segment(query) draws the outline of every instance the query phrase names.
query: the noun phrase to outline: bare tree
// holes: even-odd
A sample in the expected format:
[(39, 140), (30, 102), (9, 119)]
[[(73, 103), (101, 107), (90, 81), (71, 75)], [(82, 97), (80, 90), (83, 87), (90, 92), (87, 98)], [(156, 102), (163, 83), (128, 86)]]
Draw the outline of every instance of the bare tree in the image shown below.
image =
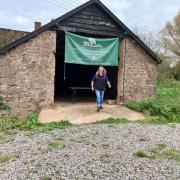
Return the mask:
[(162, 51), (162, 45), (158, 35), (158, 30), (156, 30), (150, 29), (144, 26), (134, 25), (132, 28), (132, 30), (146, 45), (153, 51), (158, 54)]
[(172, 22), (168, 22), (161, 32), (160, 31), (160, 36), (165, 49), (167, 49), (169, 52), (169, 56), (172, 58), (178, 60), (176, 61), (180, 60), (180, 10), (177, 15), (175, 17)]
[(159, 68), (158, 75), (158, 80), (161, 81), (162, 79), (171, 78), (173, 77), (173, 73), (172, 70), (171, 65), (167, 51), (166, 47), (165, 49), (162, 42), (160, 38), (160, 34), (159, 34), (158, 30), (148, 29), (150, 28), (135, 25), (133, 28), (132, 27), (134, 33), (148, 46), (151, 50), (155, 52), (162, 61), (162, 63)]

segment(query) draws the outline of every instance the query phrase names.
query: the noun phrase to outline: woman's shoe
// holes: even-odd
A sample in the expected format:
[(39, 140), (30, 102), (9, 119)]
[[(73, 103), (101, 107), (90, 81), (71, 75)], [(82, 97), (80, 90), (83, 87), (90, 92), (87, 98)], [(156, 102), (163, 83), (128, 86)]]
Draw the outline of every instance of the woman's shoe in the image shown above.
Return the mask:
[(101, 111), (100, 110), (100, 107), (97, 107), (97, 112)]
[(101, 111), (103, 108), (103, 106), (100, 106)]

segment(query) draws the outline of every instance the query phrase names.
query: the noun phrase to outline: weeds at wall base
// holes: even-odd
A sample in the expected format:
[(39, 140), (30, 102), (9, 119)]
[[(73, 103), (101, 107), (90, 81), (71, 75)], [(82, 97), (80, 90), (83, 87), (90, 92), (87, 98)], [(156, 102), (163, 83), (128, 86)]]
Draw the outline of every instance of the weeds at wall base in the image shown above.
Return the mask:
[(150, 100), (146, 100), (139, 102), (132, 101), (127, 103), (126, 106), (131, 109), (141, 112), (145, 114), (147, 118), (146, 118), (145, 122), (158, 124), (173, 123), (179, 123), (180, 121), (180, 81), (176, 81), (171, 79), (160, 83), (157, 87), (157, 94), (155, 98)]
[(59, 129), (63, 129), (72, 125), (67, 121), (62, 121), (49, 123), (43, 124), (38, 122), (39, 111), (35, 111), (31, 113), (30, 113), (27, 118), (22, 118), (19, 116), (18, 115), (14, 116), (1, 116), (0, 119), (0, 132), (2, 132), (6, 134), (9, 134), (15, 131), (16, 130), (32, 131), (37, 132), (44, 132), (51, 131), (56, 128)]
[(5, 111), (9, 113), (11, 110), (11, 108), (8, 102), (4, 101), (6, 100), (1, 97), (0, 98), (0, 110), (1, 110)]

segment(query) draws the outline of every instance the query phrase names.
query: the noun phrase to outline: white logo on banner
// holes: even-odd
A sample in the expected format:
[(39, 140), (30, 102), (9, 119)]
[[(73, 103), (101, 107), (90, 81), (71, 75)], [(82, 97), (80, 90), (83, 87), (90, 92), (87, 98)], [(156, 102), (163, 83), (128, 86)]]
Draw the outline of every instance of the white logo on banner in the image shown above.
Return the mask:
[(101, 47), (102, 49), (103, 46), (99, 44), (98, 45), (95, 38), (88, 38), (88, 41), (83, 41), (83, 46), (90, 47), (99, 47), (97, 48)]

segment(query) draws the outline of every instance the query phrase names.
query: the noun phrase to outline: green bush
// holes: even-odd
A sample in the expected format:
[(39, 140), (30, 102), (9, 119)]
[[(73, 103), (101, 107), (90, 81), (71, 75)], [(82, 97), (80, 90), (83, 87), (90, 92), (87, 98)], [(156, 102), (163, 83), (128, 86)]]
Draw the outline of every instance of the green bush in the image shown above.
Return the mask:
[(149, 112), (150, 116), (153, 116), (151, 120), (152, 120), (152, 122), (160, 123), (175, 122), (180, 122), (180, 83), (179, 81), (169, 80), (167, 82), (167, 80), (163, 82), (162, 82), (158, 85), (156, 98), (150, 100), (146, 100), (139, 102), (129, 102), (125, 105), (128, 107), (135, 110), (142, 112)]
[(22, 128), (28, 129), (32, 129), (36, 127), (38, 124), (37, 119), (38, 121), (39, 112), (37, 111), (33, 111), (35, 112), (30, 113), (26, 119), (23, 125), (22, 124)]

